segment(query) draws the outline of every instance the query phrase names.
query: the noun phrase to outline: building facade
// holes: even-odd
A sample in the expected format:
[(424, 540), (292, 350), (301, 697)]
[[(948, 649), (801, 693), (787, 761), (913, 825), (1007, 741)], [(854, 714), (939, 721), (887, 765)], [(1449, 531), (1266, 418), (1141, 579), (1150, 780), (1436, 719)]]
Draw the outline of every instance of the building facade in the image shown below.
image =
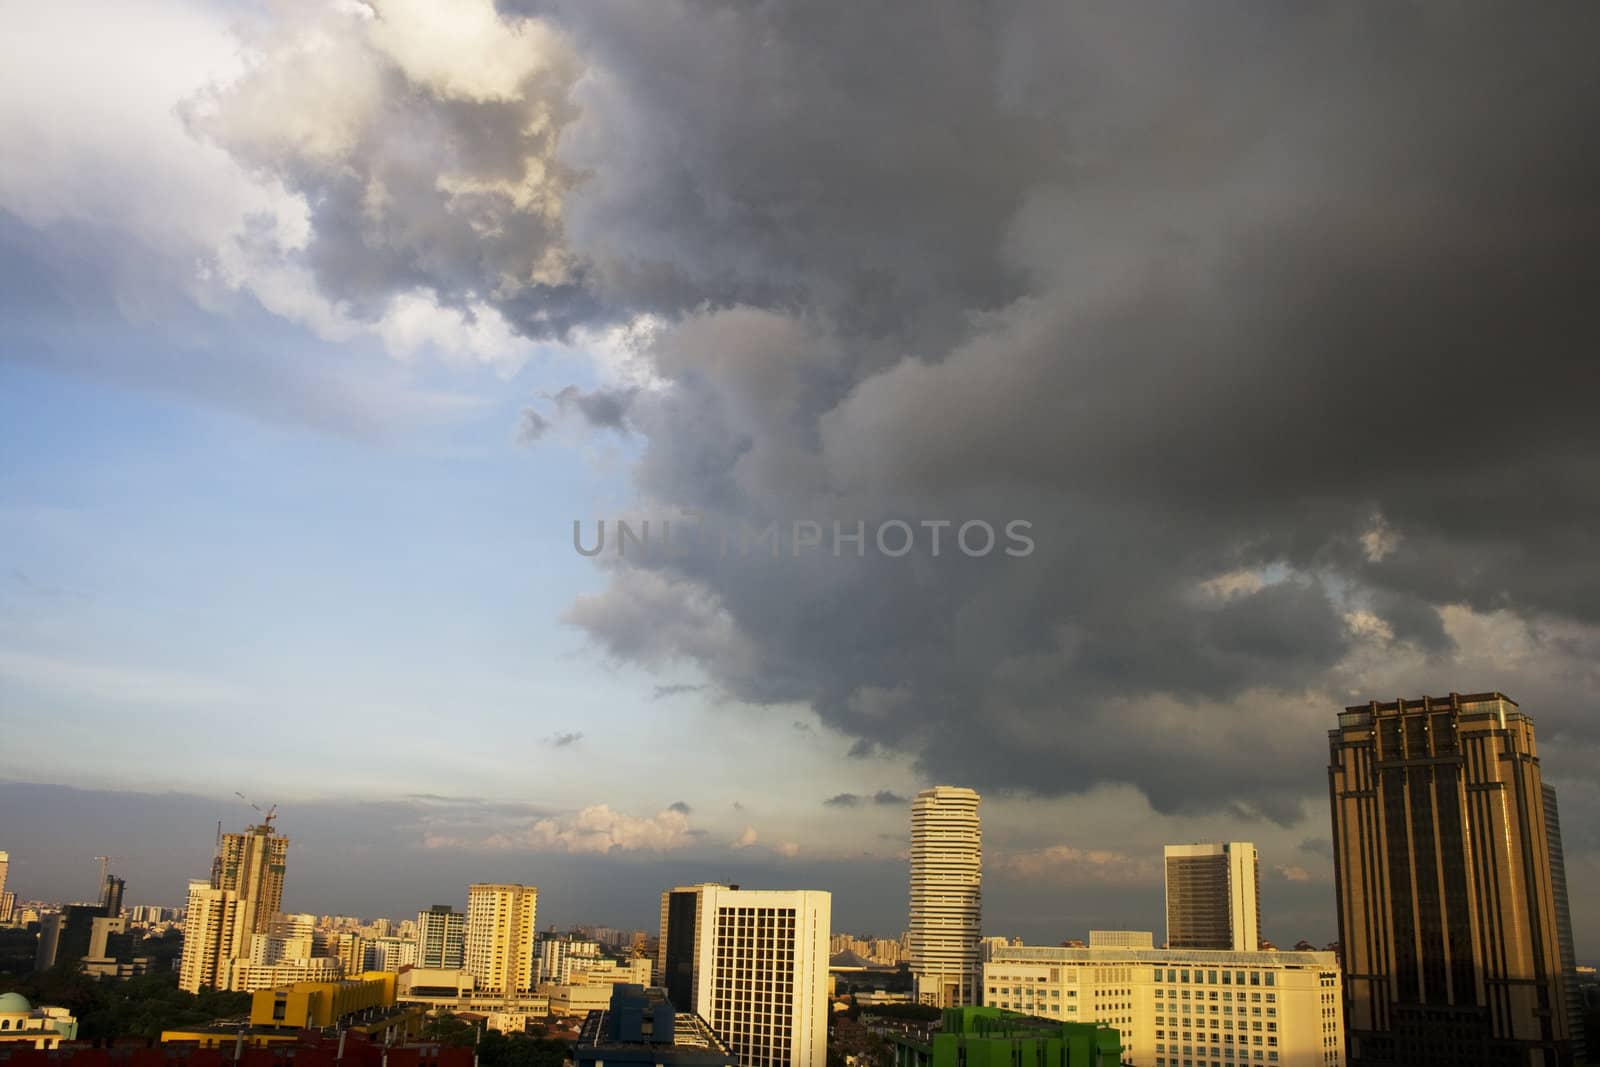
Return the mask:
[(1584, 1002), (1576, 961), (1557, 796), (1553, 786), (1546, 784), (1542, 786), (1546, 835), (1550, 854), (1551, 880), (1555, 911), (1564, 999), (1566, 1004), (1574, 1063), (1587, 1063), (1587, 1036), (1584, 1026)]
[(910, 859), (910, 967), (918, 1002), (942, 1008), (981, 1003), (981, 831), (978, 794), (971, 789), (942, 786), (920, 792), (913, 802)]
[(984, 968), (985, 1004), (1047, 1019), (1106, 1024), (1120, 1032), (1122, 1062), (1139, 1067), (1273, 1067), (1342, 1067), (1345, 1057), (1339, 964), (1332, 952), (1247, 952), (1135, 948), (1103, 944), (1092, 934), (1089, 948), (1022, 947), (996, 948)]
[(824, 891), (745, 890), (735, 886), (705, 884), (668, 891), (663, 897), (665, 924), (660, 934), (669, 1001), (675, 988), (682, 991), (684, 1009), (701, 1015), (736, 1054), (742, 1067), (824, 1067), (826, 1059), (828, 956), (832, 895)]
[(179, 969), (179, 988), (187, 992), (197, 993), (203, 988), (225, 989), (230, 972), (230, 954), (238, 913), (238, 894), (230, 890), (214, 888), (208, 880), (194, 880), (189, 885)]
[(1340, 939), (1344, 956), (1351, 1057), (1365, 1065), (1460, 1064), (1553, 1065), (1572, 1063), (1572, 1029), (1563, 990), (1558, 914), (1545, 801), (1533, 724), (1511, 699), (1492, 692), (1347, 707), (1330, 733), (1330, 785)]
[(533, 992), (536, 986), (533, 955), (536, 932), (537, 887), (508, 883), (478, 883), (470, 886), (464, 936), (464, 968), (473, 975), (480, 993), (491, 995), (519, 995)]
[(222, 835), (214, 870), (213, 888), (236, 893), (238, 917), (234, 925), (228, 954), (230, 959), (247, 959), (252, 935), (270, 933), (271, 923), (281, 910), (289, 838), (275, 833), (270, 822), (264, 822), (240, 832)]
[(456, 970), (464, 967), (465, 915), (449, 906), (437, 904), (417, 914), (418, 967)]
[(1259, 872), (1257, 849), (1249, 842), (1165, 845), (1164, 858), (1168, 948), (1255, 952), (1260, 946)]

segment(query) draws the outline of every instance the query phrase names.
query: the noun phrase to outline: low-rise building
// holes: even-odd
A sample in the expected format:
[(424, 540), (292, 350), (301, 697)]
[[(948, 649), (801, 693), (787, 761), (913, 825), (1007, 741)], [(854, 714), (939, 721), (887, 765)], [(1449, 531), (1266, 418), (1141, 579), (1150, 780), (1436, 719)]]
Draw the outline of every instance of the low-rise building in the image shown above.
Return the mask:
[(893, 1048), (895, 1067), (1119, 1067), (1122, 1048), (1118, 1030), (1101, 1024), (1048, 1020), (990, 1007), (945, 1008), (940, 1027), (910, 1027), (885, 1035)]
[(520, 1015), (529, 1020), (543, 1020), (550, 1012), (549, 998), (541, 992), (507, 996), (480, 992), (476, 987), (475, 977), (467, 971), (454, 969), (411, 967), (403, 970), (397, 975), (397, 998), (399, 1002), (421, 1006), (431, 1011), (446, 1011), (457, 1015), (480, 1014), (486, 1017), (497, 1015)]
[(19, 1045), (42, 1050), (59, 1048), (62, 1042), (76, 1040), (79, 1022), (67, 1008), (44, 1006), (35, 1007), (21, 994), (10, 992), (0, 995), (0, 1045)]
[(299, 1040), (305, 1031), (336, 1028), (374, 1043), (396, 1045), (415, 1041), (421, 1034), (427, 1016), (423, 1007), (397, 1002), (395, 975), (382, 972), (367, 972), (356, 979), (300, 982), (254, 992), (248, 1025), (234, 1024), (184, 1028), (161, 1033), (162, 1043), (191, 1043), (207, 1048), (289, 1045)]
[[(1124, 1062), (1135, 1067), (1184, 1067), (1202, 1062), (1237, 1067), (1343, 1067), (1345, 1057), (1340, 966), (1332, 952), (1244, 952), (1134, 948), (1092, 934), (1088, 948), (1020, 947), (994, 950), (984, 968), (985, 1004), (1054, 1020), (1108, 1023), (1121, 1031)], [(1111, 940), (1139, 942), (1120, 931)]]
[(581, 1026), (574, 1053), (574, 1067), (738, 1067), (738, 1060), (727, 1044), (714, 1033), (709, 1025), (697, 1014), (675, 1010), (661, 989), (647, 989), (640, 985), (620, 984), (606, 987), (611, 995), (605, 1007), (590, 1012)]

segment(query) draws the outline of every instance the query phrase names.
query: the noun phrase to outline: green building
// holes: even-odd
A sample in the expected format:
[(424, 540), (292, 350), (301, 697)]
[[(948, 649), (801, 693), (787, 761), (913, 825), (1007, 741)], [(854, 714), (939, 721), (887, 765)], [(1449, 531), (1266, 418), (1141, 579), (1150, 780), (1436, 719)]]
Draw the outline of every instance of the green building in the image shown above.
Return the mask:
[(945, 1009), (941, 1026), (925, 1033), (886, 1034), (895, 1049), (895, 1067), (1120, 1067), (1121, 1038), (1118, 1030), (1095, 1023), (1059, 1022), (988, 1007), (965, 1007)]

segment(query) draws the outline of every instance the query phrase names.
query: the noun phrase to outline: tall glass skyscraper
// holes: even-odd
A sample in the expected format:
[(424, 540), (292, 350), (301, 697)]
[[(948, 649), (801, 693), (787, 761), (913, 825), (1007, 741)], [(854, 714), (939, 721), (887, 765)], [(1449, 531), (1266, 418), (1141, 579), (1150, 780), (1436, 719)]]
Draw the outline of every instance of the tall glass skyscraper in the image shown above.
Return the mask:
[(1565, 998), (1552, 858), (1533, 722), (1507, 696), (1491, 692), (1354, 706), (1340, 714), (1338, 728), (1330, 732), (1330, 787), (1339, 927), (1343, 955), (1349, 1059), (1366, 1067), (1378, 1065), (1566, 1065), (1574, 1059)]

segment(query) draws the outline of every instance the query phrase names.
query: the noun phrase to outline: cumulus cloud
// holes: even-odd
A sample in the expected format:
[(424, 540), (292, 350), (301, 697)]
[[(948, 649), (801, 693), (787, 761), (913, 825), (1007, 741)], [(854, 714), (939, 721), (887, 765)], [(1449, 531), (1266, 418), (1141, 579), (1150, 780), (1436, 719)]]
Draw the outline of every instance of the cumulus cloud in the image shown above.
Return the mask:
[(524, 849), (580, 853), (666, 852), (688, 846), (695, 840), (686, 812), (671, 806), (651, 816), (637, 816), (615, 811), (605, 804), (588, 806), (572, 816), (541, 818), (521, 831), (492, 835), (483, 842), (487, 848), (506, 850)]
[(990, 869), (1011, 880), (1068, 887), (1101, 884), (1131, 885), (1146, 884), (1161, 877), (1158, 864), (1147, 856), (1135, 856), (1109, 849), (1085, 849), (1063, 844), (1000, 855), (989, 860)]
[(1277, 865), (1274, 869), (1280, 877), (1287, 881), (1294, 882), (1308, 882), (1313, 880), (1313, 875), (1305, 867), (1298, 865)]
[(732, 842), (730, 847), (737, 850), (746, 849), (756, 844), (759, 840), (759, 834), (753, 826), (747, 825), (739, 836)]
[(823, 801), (824, 806), (835, 807), (855, 807), (861, 805), (862, 799), (858, 794), (845, 792), (834, 795)]

